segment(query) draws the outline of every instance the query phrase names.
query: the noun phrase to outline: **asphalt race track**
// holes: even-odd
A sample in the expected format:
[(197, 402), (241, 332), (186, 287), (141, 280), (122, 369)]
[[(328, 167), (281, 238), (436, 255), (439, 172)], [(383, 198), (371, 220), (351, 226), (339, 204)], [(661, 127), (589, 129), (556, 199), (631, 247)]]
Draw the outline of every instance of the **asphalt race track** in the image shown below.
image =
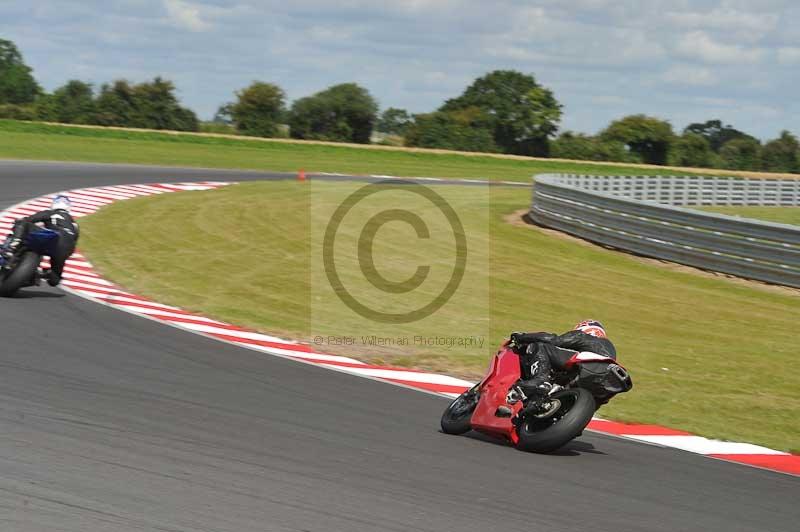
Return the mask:
[[(800, 523), (800, 479), (679, 451), (588, 433), (555, 456), (529, 455), (479, 437), (452, 437), (439, 433), (438, 421), (447, 399), (261, 354), (194, 335), (47, 288), (39, 288), (14, 299), (0, 299), (0, 531), (344, 531), (660, 531), (791, 531)], [(148, 167), (0, 161), (0, 208), (42, 194), (82, 186), (199, 180), (246, 180), (285, 177), (280, 174)]]

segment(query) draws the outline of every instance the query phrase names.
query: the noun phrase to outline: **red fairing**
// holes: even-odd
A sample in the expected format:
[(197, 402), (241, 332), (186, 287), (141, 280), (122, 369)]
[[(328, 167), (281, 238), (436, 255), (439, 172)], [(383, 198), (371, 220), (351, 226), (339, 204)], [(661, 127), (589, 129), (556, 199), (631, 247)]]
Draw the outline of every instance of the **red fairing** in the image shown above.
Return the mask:
[[(505, 345), (494, 358), (487, 374), (481, 384), (481, 393), (479, 402), (471, 418), (471, 425), (474, 430), (496, 437), (504, 438), (516, 444), (518, 440), (515, 428), (510, 420), (522, 409), (522, 401), (510, 406), (506, 400), (509, 389), (521, 376), (520, 357)], [(504, 405), (512, 410), (511, 417), (497, 417), (497, 408)]]

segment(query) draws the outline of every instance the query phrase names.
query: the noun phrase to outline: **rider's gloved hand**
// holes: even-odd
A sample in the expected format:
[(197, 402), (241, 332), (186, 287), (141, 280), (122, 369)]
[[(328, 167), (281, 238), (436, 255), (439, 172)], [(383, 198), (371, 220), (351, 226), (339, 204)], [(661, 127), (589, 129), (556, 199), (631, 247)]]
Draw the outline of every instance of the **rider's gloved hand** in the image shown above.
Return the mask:
[(12, 238), (8, 244), (7, 249), (12, 252), (16, 251), (18, 247), (19, 247), (21, 243), (21, 239), (17, 238)]
[(510, 339), (508, 345), (508, 347), (512, 349), (516, 354), (521, 354), (519, 350), (523, 345), (521, 342), (521, 337), (525, 334), (520, 332), (512, 332), (510, 335)]

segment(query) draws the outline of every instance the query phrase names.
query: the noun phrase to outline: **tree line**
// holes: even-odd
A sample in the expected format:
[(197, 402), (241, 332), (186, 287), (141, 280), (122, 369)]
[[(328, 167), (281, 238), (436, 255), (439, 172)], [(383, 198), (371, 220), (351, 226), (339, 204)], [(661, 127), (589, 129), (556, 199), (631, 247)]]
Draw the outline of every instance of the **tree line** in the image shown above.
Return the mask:
[(765, 143), (716, 119), (691, 124), (677, 134), (668, 121), (645, 115), (630, 115), (612, 122), (596, 136), (568, 131), (558, 132), (563, 109), (551, 90), (538, 83), (534, 76), (511, 70), (496, 70), (474, 80), (463, 92), (429, 113), (413, 114), (399, 108), (389, 108), (380, 113), (378, 103), (368, 90), (354, 83), (339, 84), (288, 104), (285, 92), (277, 84), (257, 81), (236, 92), (232, 101), (220, 106), (212, 122), (200, 122), (194, 112), (179, 103), (173, 82), (159, 77), (139, 84), (120, 79), (100, 86), (98, 90), (84, 81), (72, 80), (49, 94), (42, 90), (13, 42), (0, 39), (0, 118), (171, 130), (220, 132), (263, 137), (276, 137), (361, 143), (378, 142), (410, 146), (585, 160), (800, 173), (800, 145), (796, 136), (784, 130), (779, 137)]
[(134, 84), (121, 80), (102, 85), (96, 93), (90, 84), (77, 80), (71, 80), (51, 93), (46, 93), (34, 79), (31, 69), (25, 64), (19, 51), (12, 42), (0, 39), (0, 117), (21, 120), (39, 120), (69, 123), (189, 131), (198, 131), (199, 120), (193, 111), (181, 106), (175, 94), (175, 87), (172, 82), (159, 77), (149, 82)]

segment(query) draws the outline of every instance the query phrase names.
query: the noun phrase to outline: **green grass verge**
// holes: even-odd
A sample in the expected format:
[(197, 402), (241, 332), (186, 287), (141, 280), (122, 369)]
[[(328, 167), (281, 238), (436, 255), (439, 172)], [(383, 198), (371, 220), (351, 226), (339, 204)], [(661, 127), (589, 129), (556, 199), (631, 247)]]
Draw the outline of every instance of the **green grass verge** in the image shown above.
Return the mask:
[(785, 224), (800, 225), (800, 207), (750, 207), (728, 206), (717, 206), (715, 207), (693, 207), (701, 210), (733, 216), (738, 216), (757, 219)]
[(383, 174), (403, 176), (423, 176), (477, 178), (528, 182), (533, 174), (549, 172), (579, 173), (613, 175), (637, 175), (645, 172), (652, 175), (671, 175), (676, 171), (657, 170), (595, 164), (506, 159), (491, 157), (368, 149), (350, 147), (160, 133), (80, 128), (5, 120), (0, 120), (0, 158), (146, 164), (219, 168), (231, 168), (294, 172), (301, 168), (309, 172), (321, 171), (360, 174)]
[[(367, 359), (476, 377), (483, 373), (494, 348), (509, 331), (537, 329), (563, 331), (580, 318), (595, 317), (605, 322), (636, 384), (633, 391), (617, 398), (600, 413), (612, 419), (661, 424), (717, 438), (754, 442), (779, 449), (800, 451), (800, 373), (792, 370), (796, 362), (794, 329), (800, 320), (798, 297), (657, 266), (627, 255), (557, 237), (537, 229), (509, 224), (505, 217), (528, 204), (528, 191), (494, 187), (491, 191), (453, 186), (447, 198), (463, 218), (474, 239), (486, 252), (488, 268), (474, 267), (468, 288), (488, 285), (488, 290), (466, 290), (455, 305), (448, 305), (420, 328), (456, 335), (485, 327), (489, 343), (482, 349), (445, 349), (420, 347), (373, 349), (357, 344), (342, 351)], [(321, 298), (316, 287), (319, 259), (311, 260), (319, 216), (313, 208), (353, 191), (355, 184), (273, 182), (244, 184), (215, 191), (174, 194), (117, 203), (84, 220), (81, 247), (103, 273), (130, 289), (162, 301), (246, 326), (307, 340), (320, 331), (352, 330), (353, 324), (335, 310), (335, 303)], [(402, 279), (420, 263), (419, 251), (401, 230), (381, 234), (382, 253), (391, 251), (394, 260), (377, 263), (379, 269), (390, 268), (393, 279)], [(404, 207), (423, 208), (410, 200)]]

